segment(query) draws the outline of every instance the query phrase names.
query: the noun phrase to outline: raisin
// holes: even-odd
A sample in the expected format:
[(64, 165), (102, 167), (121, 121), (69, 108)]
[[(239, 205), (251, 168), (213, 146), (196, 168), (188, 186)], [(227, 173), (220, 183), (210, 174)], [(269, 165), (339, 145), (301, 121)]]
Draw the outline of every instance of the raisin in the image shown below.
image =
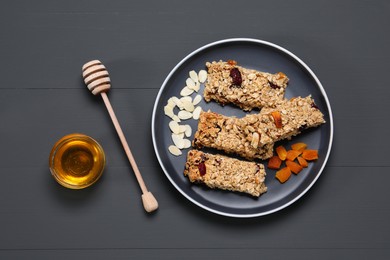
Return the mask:
[(239, 68), (232, 68), (230, 71), (230, 77), (232, 78), (232, 82), (234, 86), (241, 86), (242, 80), (241, 74), (239, 70), (237, 69)]
[(270, 87), (274, 89), (278, 89), (281, 88), (277, 85), (271, 82), (269, 82)]
[(199, 164), (198, 167), (200, 175), (203, 176), (206, 174), (206, 167), (204, 162), (203, 162)]
[(311, 105), (312, 108), (319, 109), (315, 103), (313, 102)]

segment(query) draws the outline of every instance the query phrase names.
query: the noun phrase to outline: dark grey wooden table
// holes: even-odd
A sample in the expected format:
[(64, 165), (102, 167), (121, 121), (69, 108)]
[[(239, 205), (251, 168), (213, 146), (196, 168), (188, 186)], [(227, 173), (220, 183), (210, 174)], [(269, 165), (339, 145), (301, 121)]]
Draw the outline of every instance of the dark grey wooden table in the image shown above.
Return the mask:
[[(386, 81), (390, 67), (390, 36), (388, 32), (390, 5), (388, 1), (166, 1), (128, 1), (3, 1), (0, 11), (0, 121), (0, 259), (111, 259), (122, 258), (169, 259), (173, 258), (200, 259), (247, 259), (251, 258), (274, 259), (390, 259), (390, 193), (389, 134), (390, 88)], [(293, 52), (311, 67), (326, 89), (334, 113), (335, 133), (332, 152), (326, 168), (318, 181), (306, 195), (288, 208), (267, 216), (249, 219), (235, 219), (216, 215), (197, 207), (182, 196), (171, 184), (162, 172), (153, 150), (150, 127), (153, 104), (162, 82), (173, 67), (188, 53), (210, 42), (233, 37), (249, 37), (273, 42)], [(61, 136), (75, 132), (85, 133), (97, 139), (105, 149), (108, 162), (102, 180), (88, 189), (76, 191), (63, 188), (54, 181), (48, 169), (48, 158), (51, 147)], [(93, 96), (86, 90), (81, 78), (81, 67), (84, 62), (96, 58), (102, 60), (109, 69), (113, 84), (110, 98), (147, 184), (159, 200), (160, 208), (155, 214), (147, 215), (141, 207), (139, 189), (101, 99)]]

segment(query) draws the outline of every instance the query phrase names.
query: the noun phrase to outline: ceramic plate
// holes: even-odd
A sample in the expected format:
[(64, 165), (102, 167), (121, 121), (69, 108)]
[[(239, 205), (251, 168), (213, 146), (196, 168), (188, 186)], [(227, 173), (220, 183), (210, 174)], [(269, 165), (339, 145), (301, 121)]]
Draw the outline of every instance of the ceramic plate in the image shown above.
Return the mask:
[[(331, 108), (325, 91), (319, 80), (308, 66), (296, 56), (287, 50), (272, 43), (254, 39), (238, 38), (219, 41), (204, 46), (192, 52), (177, 64), (169, 74), (162, 85), (155, 102), (152, 118), (152, 135), (155, 152), (162, 169), (175, 188), (189, 200), (195, 204), (209, 211), (222, 215), (233, 217), (254, 217), (273, 213), (290, 205), (306, 193), (313, 185), (319, 177), (324, 168), (331, 150), (333, 135), (333, 122)], [(269, 191), (257, 198), (235, 192), (210, 189), (203, 185), (193, 184), (183, 175), (183, 171), (186, 159), (186, 154), (189, 149), (183, 149), (183, 155), (178, 157), (174, 156), (167, 149), (172, 144), (171, 132), (167, 124), (172, 120), (164, 114), (164, 107), (170, 97), (175, 96), (180, 97), (180, 93), (191, 70), (198, 71), (205, 68), (205, 63), (209, 61), (230, 60), (236, 60), (240, 66), (266, 72), (275, 73), (280, 71), (285, 73), (290, 79), (285, 95), (286, 99), (296, 96), (305, 97), (311, 94), (319, 108), (324, 114), (326, 123), (317, 128), (306, 130), (291, 140), (278, 142), (288, 148), (293, 142), (305, 142), (310, 149), (319, 149), (319, 160), (309, 163), (309, 167), (302, 170), (298, 175), (293, 175), (285, 184), (280, 184), (275, 178), (275, 171), (267, 169), (266, 185)], [(227, 105), (223, 107), (214, 102), (206, 103), (203, 99), (200, 104), (205, 111), (209, 110), (229, 116), (243, 117), (245, 113), (237, 107)], [(193, 130), (191, 141), (197, 128), (197, 121), (191, 119), (182, 122), (181, 124), (190, 124)], [(204, 93), (202, 84), (199, 94)], [(176, 115), (179, 110), (175, 110)], [(259, 111), (251, 111), (255, 113)]]

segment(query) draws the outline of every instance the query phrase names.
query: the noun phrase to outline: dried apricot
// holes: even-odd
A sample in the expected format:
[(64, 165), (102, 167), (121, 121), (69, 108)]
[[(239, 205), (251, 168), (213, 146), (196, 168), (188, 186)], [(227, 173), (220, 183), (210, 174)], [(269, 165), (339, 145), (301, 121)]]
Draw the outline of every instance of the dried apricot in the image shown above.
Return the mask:
[(290, 161), (294, 161), (302, 152), (294, 150), (291, 150), (287, 151), (287, 154), (286, 159)]
[(228, 60), (227, 62), (228, 64), (233, 66), (238, 64), (237, 63), (235, 60)]
[(304, 158), (306, 160), (310, 161), (318, 159), (318, 150), (304, 150), (302, 153), (302, 158)]
[(286, 182), (290, 177), (291, 175), (291, 170), (287, 167), (285, 167), (276, 172), (275, 178), (276, 178), (282, 183)]
[(274, 156), (269, 159), (267, 167), (270, 169), (279, 169), (281, 165), (282, 161), (278, 156)]
[(307, 148), (307, 144), (306, 144), (302, 142), (298, 143), (296, 143), (291, 145), (291, 148), (294, 150), (300, 151), (301, 152)]
[(271, 112), (271, 114), (274, 120), (275, 126), (278, 128), (282, 128), (282, 120), (281, 115), (279, 111), (275, 111)]
[(297, 156), (297, 159), (300, 165), (305, 168), (308, 167), (308, 162), (303, 158), (299, 156), (298, 158)]
[(276, 152), (278, 156), (282, 161), (286, 160), (287, 154), (287, 153), (286, 149), (282, 146), (278, 146), (276, 149)]
[(302, 172), (303, 167), (297, 163), (292, 161), (286, 161), (286, 165), (294, 174), (298, 174), (301, 170)]

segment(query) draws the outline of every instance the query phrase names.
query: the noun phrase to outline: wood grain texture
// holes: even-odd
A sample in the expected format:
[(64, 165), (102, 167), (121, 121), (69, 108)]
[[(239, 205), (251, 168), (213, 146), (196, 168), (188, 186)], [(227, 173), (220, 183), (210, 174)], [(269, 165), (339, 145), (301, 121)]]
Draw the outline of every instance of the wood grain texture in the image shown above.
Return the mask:
[(109, 249), (95, 250), (91, 249), (79, 250), (17, 250), (18, 251), (10, 250), (3, 255), (9, 259), (29, 259), (39, 257), (46, 259), (54, 258), (59, 259), (84, 259), (88, 258), (101, 259), (127, 259), (131, 257), (138, 259), (184, 259), (195, 260), (200, 258), (207, 259), (236, 259), (244, 256), (250, 258), (258, 258), (260, 255), (266, 259), (277, 260), (287, 256), (292, 259), (346, 259), (350, 258), (359, 259), (366, 259), (370, 258), (377, 259), (381, 259), (389, 253), (388, 250), (352, 249), (261, 249), (242, 249), (232, 248), (228, 249), (224, 248), (209, 250), (211, 249), (174, 249), (169, 248), (165, 249)]
[[(8, 170), (8, 177), (0, 194), (2, 222), (1, 249), (5, 251), (12, 249), (63, 250), (116, 248), (123, 249), (188, 248), (211, 249), (225, 248), (252, 249), (296, 249), (371, 249), (386, 250), (390, 236), (386, 227), (390, 215), (390, 211), (386, 206), (387, 198), (382, 195), (387, 186), (389, 178), (385, 168), (378, 168), (382, 180), (372, 184), (368, 196), (358, 196), (366, 185), (365, 178), (368, 169), (357, 167), (346, 168), (336, 167), (328, 167), (312, 190), (296, 203), (280, 212), (265, 217), (245, 220), (227, 218), (215, 215), (196, 207), (177, 192), (168, 182), (159, 167), (140, 167), (159, 199), (160, 210), (152, 215), (147, 215), (135, 198), (139, 198), (139, 191), (134, 179), (128, 173), (130, 167), (108, 167), (97, 184), (88, 189), (75, 192), (61, 187), (53, 180), (48, 172), (46, 165), (40, 167), (15, 168)], [(21, 182), (20, 175), (28, 170), (36, 174), (27, 174)], [(145, 236), (145, 227), (147, 227), (147, 241), (138, 238)], [(349, 183), (342, 187), (339, 183)]]
[[(287, 1), (277, 0), (268, 2), (251, 0), (214, 2), (202, 0), (189, 2), (178, 1), (93, 1), (37, 1), (3, 1), (0, 11), (0, 71), (2, 78), (0, 101), (0, 259), (83, 259), (87, 258), (102, 259), (112, 258), (163, 259), (181, 258), (192, 259), (238, 258), (293, 259), (390, 259), (390, 210), (388, 185), (390, 181), (388, 151), (390, 143), (386, 137), (389, 132), (390, 90), (385, 80), (390, 66), (389, 35), (385, 29), (390, 20), (390, 4), (386, 1)], [(272, 215), (251, 219), (232, 219), (212, 214), (197, 207), (183, 197), (170, 183), (163, 173), (154, 154), (151, 138), (150, 123), (154, 100), (163, 81), (174, 66), (190, 52), (210, 42), (233, 37), (250, 37), (273, 42), (293, 52), (311, 67), (326, 89), (333, 110), (335, 129), (333, 149), (328, 164), (319, 180), (305, 196), (289, 207)], [(91, 135), (103, 146), (107, 157), (107, 166), (102, 178), (93, 187), (78, 191), (64, 189), (53, 180), (48, 169), (48, 158), (52, 145), (62, 136), (74, 132)], [(159, 201), (160, 209), (151, 216), (144, 212), (139, 200), (139, 189), (101, 99), (93, 96), (84, 85), (80, 72), (81, 65), (93, 58), (99, 58), (110, 72), (112, 88), (108, 94), (144, 179)]]

